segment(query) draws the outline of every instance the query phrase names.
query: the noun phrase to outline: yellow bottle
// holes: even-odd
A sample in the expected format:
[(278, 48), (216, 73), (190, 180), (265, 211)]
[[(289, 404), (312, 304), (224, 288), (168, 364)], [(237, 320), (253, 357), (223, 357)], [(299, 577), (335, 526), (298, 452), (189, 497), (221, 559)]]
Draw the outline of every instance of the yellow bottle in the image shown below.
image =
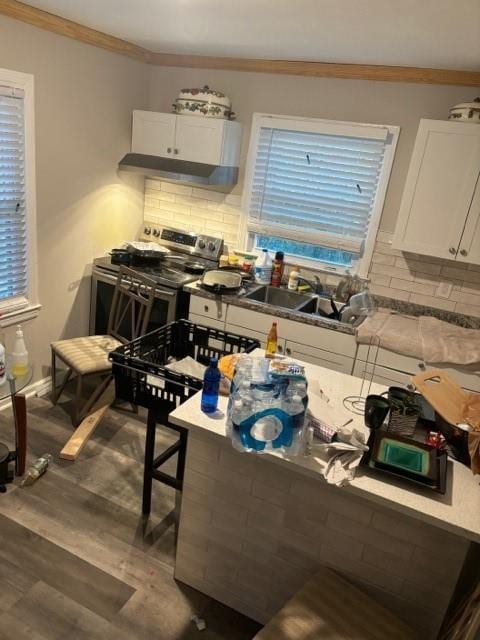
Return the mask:
[(278, 340), (277, 327), (277, 322), (273, 322), (267, 338), (266, 353), (266, 357), (272, 357), (276, 355), (277, 349)]

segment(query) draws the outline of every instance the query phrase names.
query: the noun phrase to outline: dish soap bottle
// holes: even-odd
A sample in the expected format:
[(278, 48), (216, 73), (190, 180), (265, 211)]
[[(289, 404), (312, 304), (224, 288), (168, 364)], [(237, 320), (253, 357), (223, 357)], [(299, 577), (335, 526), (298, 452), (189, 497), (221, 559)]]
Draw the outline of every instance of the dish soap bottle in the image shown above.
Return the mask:
[(16, 377), (25, 376), (28, 371), (28, 352), (26, 348), (22, 329), (21, 325), (17, 325), (17, 330), (16, 330), (14, 346), (12, 353), (12, 374)]
[(269, 254), (267, 249), (263, 249), (261, 255), (257, 259), (255, 263), (255, 278), (258, 283), (261, 284), (269, 285), (271, 281), (272, 271), (272, 260)]
[(273, 322), (270, 330), (268, 334), (266, 348), (266, 357), (273, 357), (276, 355), (278, 343), (277, 322)]
[(210, 364), (206, 370), (204, 375), (202, 396), (201, 399), (201, 409), (204, 413), (209, 414), (213, 413), (217, 410), (218, 402), (220, 379), (221, 375), (218, 366), (218, 358), (211, 358)]
[(299, 267), (294, 266), (290, 272), (288, 282), (288, 289), (293, 291), (297, 290), (300, 273), (300, 271)]

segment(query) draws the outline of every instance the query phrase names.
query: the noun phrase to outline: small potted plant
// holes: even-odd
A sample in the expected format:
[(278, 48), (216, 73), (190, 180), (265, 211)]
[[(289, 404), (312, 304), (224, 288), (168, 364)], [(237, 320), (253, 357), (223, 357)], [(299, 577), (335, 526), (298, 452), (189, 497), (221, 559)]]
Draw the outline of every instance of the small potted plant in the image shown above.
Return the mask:
[(410, 437), (414, 434), (421, 410), (416, 401), (415, 394), (408, 389), (397, 387), (390, 387), (388, 393), (388, 399), (391, 407), (388, 425), (388, 431), (406, 437)]

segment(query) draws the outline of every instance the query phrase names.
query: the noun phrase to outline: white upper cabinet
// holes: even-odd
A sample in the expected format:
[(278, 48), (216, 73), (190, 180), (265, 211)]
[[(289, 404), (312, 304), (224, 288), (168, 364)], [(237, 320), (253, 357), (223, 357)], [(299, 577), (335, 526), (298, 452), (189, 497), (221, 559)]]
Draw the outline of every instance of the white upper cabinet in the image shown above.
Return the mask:
[(189, 116), (141, 111), (133, 111), (132, 153), (151, 155), (213, 165), (237, 167), (239, 163), (242, 127), (240, 123), (220, 119), (216, 119), (199, 116)]
[(176, 115), (172, 114), (160, 113), (144, 111), (133, 111), (132, 140), (132, 152), (147, 155), (158, 155), (167, 157), (173, 154), (173, 150), (175, 145), (175, 129)]
[(480, 126), (474, 124), (445, 121), (421, 120), (406, 181), (393, 243), (394, 248), (409, 252), (467, 262), (480, 263), (480, 229), (479, 225), (480, 211), (479, 179), (480, 169)]

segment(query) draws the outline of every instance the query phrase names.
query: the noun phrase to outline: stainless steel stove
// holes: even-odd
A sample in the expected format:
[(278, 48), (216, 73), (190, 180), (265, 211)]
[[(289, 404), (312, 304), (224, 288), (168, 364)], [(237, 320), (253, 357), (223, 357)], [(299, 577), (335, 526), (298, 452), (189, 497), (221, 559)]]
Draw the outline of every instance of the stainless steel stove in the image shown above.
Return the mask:
[[(182, 290), (183, 286), (198, 279), (204, 270), (217, 267), (219, 258), (223, 251), (223, 240), (220, 238), (159, 225), (147, 223), (139, 239), (145, 241), (152, 241), (169, 249), (169, 253), (164, 257), (154, 262), (144, 260), (140, 257), (133, 257), (128, 265), (132, 269), (149, 276), (157, 283), (156, 295), (149, 330), (152, 330), (181, 317), (188, 317), (189, 295)], [(109, 311), (116, 279), (120, 266), (112, 255), (95, 259), (93, 263), (90, 317), (90, 334), (106, 334)]]

